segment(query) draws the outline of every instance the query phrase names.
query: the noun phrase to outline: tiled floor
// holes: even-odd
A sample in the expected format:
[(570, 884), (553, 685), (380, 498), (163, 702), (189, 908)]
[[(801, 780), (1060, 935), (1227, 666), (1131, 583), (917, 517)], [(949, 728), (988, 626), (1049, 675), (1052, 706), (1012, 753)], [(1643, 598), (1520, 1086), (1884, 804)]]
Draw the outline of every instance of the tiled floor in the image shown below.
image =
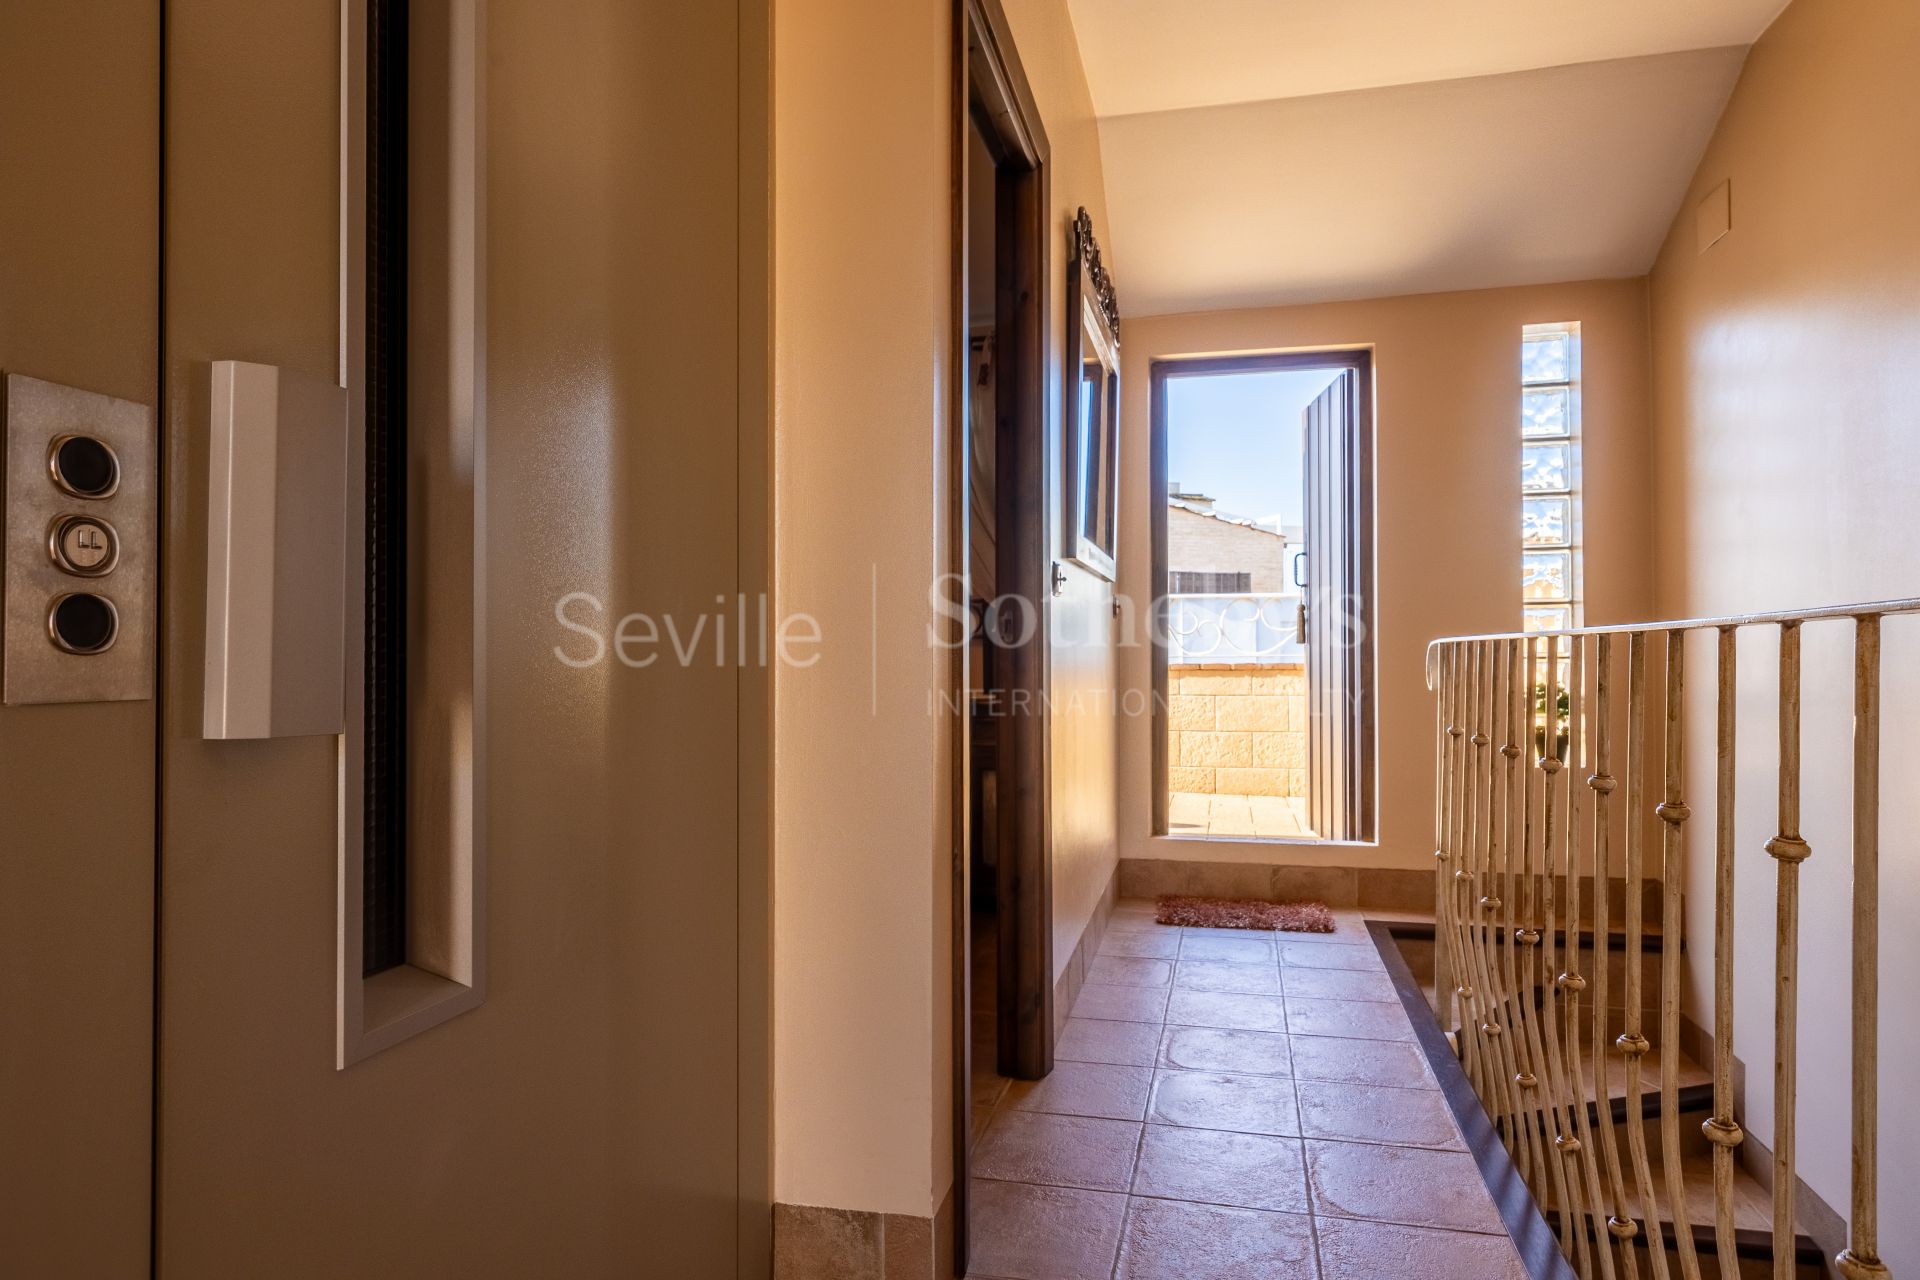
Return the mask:
[(1172, 832), (1188, 835), (1234, 836), (1248, 838), (1315, 838), (1307, 819), (1305, 799), (1297, 797), (1253, 796), (1175, 792), (1170, 797), (1168, 820)]
[(1525, 1275), (1356, 912), (1340, 912), (1335, 935), (1275, 935), (1158, 926), (1145, 903), (1122, 902), (1057, 1048), (1057, 1068), (1045, 1082), (1008, 1084), (986, 1070), (976, 1078), (972, 1280), (1382, 1280), (1400, 1277), (1524, 1280)]

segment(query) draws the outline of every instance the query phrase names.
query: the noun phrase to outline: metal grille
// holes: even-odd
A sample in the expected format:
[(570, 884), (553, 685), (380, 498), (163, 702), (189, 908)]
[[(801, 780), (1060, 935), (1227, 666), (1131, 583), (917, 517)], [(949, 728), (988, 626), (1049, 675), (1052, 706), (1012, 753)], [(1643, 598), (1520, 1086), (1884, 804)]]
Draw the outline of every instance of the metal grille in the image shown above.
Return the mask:
[(1171, 571), (1169, 577), (1171, 594), (1243, 594), (1251, 591), (1251, 572)]

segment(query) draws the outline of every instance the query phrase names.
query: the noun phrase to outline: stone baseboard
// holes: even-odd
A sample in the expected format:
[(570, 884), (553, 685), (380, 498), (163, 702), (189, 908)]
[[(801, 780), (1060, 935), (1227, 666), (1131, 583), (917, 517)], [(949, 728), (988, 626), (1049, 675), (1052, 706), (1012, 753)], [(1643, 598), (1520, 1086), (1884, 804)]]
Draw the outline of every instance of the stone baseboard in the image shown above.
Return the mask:
[(773, 1280), (954, 1280), (955, 1245), (954, 1200), (950, 1190), (938, 1214), (931, 1218), (776, 1203), (773, 1210)]
[[(1224, 862), (1126, 858), (1119, 863), (1119, 897), (1150, 899), (1167, 894), (1280, 901), (1319, 900), (1334, 908), (1355, 908), (1432, 916), (1437, 882), (1432, 869), (1292, 865), (1264, 862)], [(1647, 878), (1641, 885), (1642, 910), (1648, 926), (1657, 927), (1664, 909), (1661, 883)], [(1610, 881), (1610, 928), (1623, 927), (1626, 883), (1617, 876)], [(1582, 876), (1583, 921), (1591, 923), (1592, 881)], [(1559, 879), (1558, 901), (1566, 902), (1565, 880)]]
[(1335, 908), (1360, 908), (1432, 914), (1435, 888), (1434, 872), (1426, 869), (1285, 865), (1270, 863), (1235, 863), (1158, 859), (1122, 859), (1119, 866), (1119, 897), (1152, 898), (1164, 895), (1185, 895), (1272, 900), (1320, 900)]

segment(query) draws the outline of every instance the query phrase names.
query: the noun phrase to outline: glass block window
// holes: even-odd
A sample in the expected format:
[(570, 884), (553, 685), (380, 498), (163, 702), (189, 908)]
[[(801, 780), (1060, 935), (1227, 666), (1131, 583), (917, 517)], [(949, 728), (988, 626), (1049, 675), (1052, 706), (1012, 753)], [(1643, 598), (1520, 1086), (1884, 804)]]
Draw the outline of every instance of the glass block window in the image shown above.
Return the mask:
[(1523, 629), (1529, 632), (1553, 631), (1581, 625), (1579, 480), (1580, 336), (1578, 323), (1526, 325), (1522, 330), (1520, 367), (1521, 592)]

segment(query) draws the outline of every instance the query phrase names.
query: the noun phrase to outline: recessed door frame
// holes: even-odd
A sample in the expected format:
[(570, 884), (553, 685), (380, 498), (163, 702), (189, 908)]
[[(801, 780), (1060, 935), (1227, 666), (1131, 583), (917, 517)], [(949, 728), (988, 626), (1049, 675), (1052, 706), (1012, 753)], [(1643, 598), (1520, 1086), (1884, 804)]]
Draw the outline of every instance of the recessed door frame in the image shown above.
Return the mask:
[[(1050, 225), (1050, 147), (999, 0), (955, 0), (952, 85), (951, 328), (953, 369), (968, 369), (966, 288), (967, 130), (977, 126), (996, 164), (995, 452), (996, 590), (1032, 606), (1022, 640), (1000, 645), (994, 666), (1003, 703), (998, 729), (998, 1035), (1000, 1072), (1018, 1078), (1041, 1079), (1053, 1063), (1053, 982), (1049, 788), (1050, 570), (1056, 530), (1048, 523), (1046, 386)], [(952, 650), (953, 881), (954, 1195), (958, 1270), (966, 1271), (970, 1063), (970, 695), (965, 645)], [(965, 581), (968, 551), (968, 433), (965, 376), (955, 373), (944, 426), (946, 571)]]
[(1168, 530), (1165, 498), (1169, 481), (1167, 386), (1175, 378), (1268, 372), (1346, 369), (1353, 372), (1357, 392), (1358, 446), (1354, 460), (1355, 555), (1363, 584), (1355, 619), (1361, 633), (1352, 670), (1360, 701), (1353, 716), (1353, 731), (1359, 738), (1356, 776), (1352, 779), (1361, 838), (1349, 843), (1371, 843), (1377, 840), (1377, 751), (1376, 646), (1375, 425), (1372, 351), (1370, 347), (1154, 359), (1150, 364), (1150, 453), (1151, 549), (1156, 617), (1153, 628), (1153, 835), (1169, 836), (1168, 678), (1166, 600), (1169, 563)]

